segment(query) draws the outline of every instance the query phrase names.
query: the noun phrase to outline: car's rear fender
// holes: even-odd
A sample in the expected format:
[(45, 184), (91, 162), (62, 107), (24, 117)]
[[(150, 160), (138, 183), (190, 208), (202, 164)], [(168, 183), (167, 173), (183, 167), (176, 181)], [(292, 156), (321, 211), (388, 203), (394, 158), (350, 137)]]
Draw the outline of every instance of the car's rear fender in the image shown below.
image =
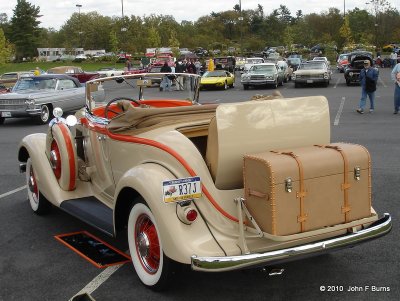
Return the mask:
[[(223, 252), (211, 235), (207, 226), (199, 213), (197, 219), (190, 225), (185, 224), (178, 219), (176, 211), (177, 209), (177, 203), (163, 203), (162, 184), (164, 180), (178, 178), (164, 167), (155, 163), (146, 163), (135, 167), (127, 171), (121, 178), (116, 187), (116, 201), (114, 215), (114, 219), (125, 215), (117, 210), (125, 210), (127, 206), (119, 202), (131, 202), (133, 206), (135, 200), (128, 200), (119, 197), (120, 193), (133, 197), (138, 194), (146, 201), (155, 217), (164, 251), (167, 256), (178, 262), (189, 264), (192, 254), (219, 254), (223, 256)], [(132, 193), (125, 194), (128, 188), (132, 189)], [(114, 220), (114, 224), (118, 224), (118, 220)]]

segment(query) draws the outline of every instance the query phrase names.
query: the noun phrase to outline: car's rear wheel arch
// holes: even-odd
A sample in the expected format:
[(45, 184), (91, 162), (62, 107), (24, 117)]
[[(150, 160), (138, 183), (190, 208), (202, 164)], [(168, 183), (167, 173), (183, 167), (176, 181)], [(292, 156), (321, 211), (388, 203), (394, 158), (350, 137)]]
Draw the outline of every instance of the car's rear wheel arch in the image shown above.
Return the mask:
[(141, 195), (134, 189), (130, 187), (125, 187), (119, 192), (115, 206), (114, 213), (114, 220), (116, 235), (118, 235), (121, 231), (127, 227), (129, 216), (130, 211), (132, 207), (136, 204), (138, 199)]
[(27, 162), (28, 158), (30, 157), (29, 154), (28, 150), (24, 147), (21, 147), (18, 152), (18, 161), (21, 162)]

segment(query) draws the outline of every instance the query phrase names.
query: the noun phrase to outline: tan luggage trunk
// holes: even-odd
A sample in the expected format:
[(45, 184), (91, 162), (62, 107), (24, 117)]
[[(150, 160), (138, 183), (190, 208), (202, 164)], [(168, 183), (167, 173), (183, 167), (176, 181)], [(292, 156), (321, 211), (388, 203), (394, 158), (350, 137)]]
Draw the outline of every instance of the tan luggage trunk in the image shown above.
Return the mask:
[(282, 151), (270, 152), (248, 155), (244, 156), (244, 181), (246, 206), (257, 223), (263, 231), (275, 235), (289, 235), (344, 223), (371, 216), (371, 186), (370, 157), (368, 152), (363, 146), (343, 143), (337, 143), (324, 146), (311, 146)]

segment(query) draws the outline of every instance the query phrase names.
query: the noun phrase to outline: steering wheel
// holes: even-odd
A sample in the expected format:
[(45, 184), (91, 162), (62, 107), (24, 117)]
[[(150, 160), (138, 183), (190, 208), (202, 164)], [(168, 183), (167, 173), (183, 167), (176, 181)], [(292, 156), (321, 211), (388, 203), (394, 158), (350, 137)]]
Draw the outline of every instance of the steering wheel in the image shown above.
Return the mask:
[(108, 114), (108, 112), (111, 112), (117, 115), (121, 114), (121, 112), (113, 111), (115, 110), (110, 109), (110, 106), (111, 104), (120, 100), (127, 100), (135, 103), (139, 106), (142, 104), (138, 101), (132, 98), (126, 97), (116, 97), (108, 102), (105, 108), (105, 118), (107, 118)]

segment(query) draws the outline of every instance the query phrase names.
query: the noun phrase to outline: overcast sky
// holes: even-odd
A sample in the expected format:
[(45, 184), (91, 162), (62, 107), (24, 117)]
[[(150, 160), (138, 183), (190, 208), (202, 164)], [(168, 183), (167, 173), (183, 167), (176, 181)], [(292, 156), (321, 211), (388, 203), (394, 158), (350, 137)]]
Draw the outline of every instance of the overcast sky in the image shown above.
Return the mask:
[[(193, 21), (197, 20), (200, 16), (208, 15), (212, 12), (218, 12), (232, 9), (235, 5), (239, 3), (239, 0), (161, 0), (79, 0), (72, 1), (55, 0), (28, 0), (29, 3), (40, 7), (41, 19), (41, 26), (47, 28), (52, 27), (58, 30), (70, 17), (74, 12), (78, 12), (77, 4), (82, 5), (81, 9), (81, 13), (96, 11), (101, 15), (106, 16), (116, 16), (120, 17), (122, 14), (122, 3), (125, 16), (135, 15), (140, 16), (155, 14), (172, 15), (178, 23), (183, 20)], [(242, 9), (244, 10), (257, 8), (257, 4), (261, 4), (264, 8), (265, 14), (269, 14), (274, 9), (278, 8), (281, 3), (287, 6), (294, 17), (297, 10), (302, 10), (303, 14), (316, 13), (327, 11), (329, 7), (335, 7), (343, 11), (345, 3), (346, 10), (350, 10), (356, 7), (363, 9), (367, 8), (366, 0), (285, 0), (281, 1), (251, 0), (242, 0)], [(0, 13), (7, 13), (9, 20), (13, 14), (13, 10), (17, 4), (17, 0), (0, 0)], [(400, 4), (400, 0), (388, 0), (393, 6), (399, 8)]]

